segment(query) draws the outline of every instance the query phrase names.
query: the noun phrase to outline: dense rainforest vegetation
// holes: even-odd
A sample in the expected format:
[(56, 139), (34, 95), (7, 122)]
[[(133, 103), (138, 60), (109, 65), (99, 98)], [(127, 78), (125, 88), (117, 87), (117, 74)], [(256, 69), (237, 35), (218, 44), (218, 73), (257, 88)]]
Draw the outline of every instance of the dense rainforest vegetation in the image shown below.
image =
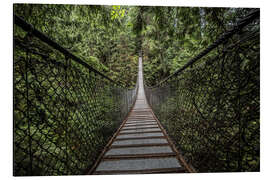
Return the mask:
[(113, 79), (122, 82), (128, 87), (134, 86), (136, 82), (137, 63), (138, 53), (141, 48), (143, 50), (145, 78), (148, 85), (152, 86), (182, 66), (191, 58), (212, 42), (230, 26), (240, 18), (247, 14), (251, 9), (218, 8), (178, 7), (153, 7), (141, 6), (137, 7), (127, 6), (91, 6), (69, 5), (55, 5), (51, 4), (45, 5), (21, 4), (14, 6), (14, 12), (38, 29), (43, 32), (58, 43), (83, 59), (92, 66), (111, 77)]
[(137, 60), (138, 56), (135, 50), (135, 37), (132, 32), (132, 28), (129, 24), (128, 7), (112, 6), (88, 6), (66, 5), (38, 5), (26, 4), (24, 5), (15, 5), (14, 10), (15, 14), (21, 17), (29, 23), (68, 50), (83, 59), (87, 63), (113, 79), (124, 83), (128, 87), (134, 86), (136, 82), (137, 72)]
[[(136, 84), (138, 68), (138, 57), (142, 55), (144, 67), (144, 78), (146, 85), (150, 88), (182, 67), (192, 58), (212, 43), (223, 33), (252, 11), (252, 9), (240, 8), (225, 8), (126, 6), (114, 5), (110, 6), (38, 4), (14, 4), (14, 13), (35, 28), (95, 69), (118, 83), (121, 87), (115, 85), (98, 74), (71, 60), (71, 58), (62, 54), (14, 24), (14, 128), (14, 147), (15, 175), (41, 175), (84, 174), (89, 170), (112, 135), (117, 129), (129, 111), (136, 95)], [(195, 69), (183, 74), (187, 81), (175, 80), (185, 88), (169, 85), (156, 91), (147, 90), (148, 96), (151, 92), (159, 102), (151, 101), (153, 107), (157, 105), (155, 112), (176, 143), (184, 136), (184, 145), (180, 144), (178, 148), (186, 150), (187, 154), (192, 158), (192, 148), (188, 141), (195, 139), (200, 142), (197, 150), (203, 154), (195, 154), (206, 159), (202, 161), (210, 166), (200, 171), (240, 171), (244, 170), (259, 171), (259, 49), (258, 38), (259, 24), (255, 23), (255, 27), (245, 29), (243, 34), (233, 39), (239, 43), (235, 52), (230, 50), (231, 44), (226, 50), (229, 54), (222, 54), (224, 49), (219, 47), (206, 58), (196, 65)], [(238, 138), (239, 134), (243, 137), (245, 143), (250, 142), (246, 149), (249, 153), (239, 155), (237, 147), (241, 147), (241, 143), (228, 148), (234, 156), (232, 164), (222, 150), (224, 141), (228, 144)], [(218, 159), (231, 165), (230, 169), (224, 168), (222, 163), (218, 165), (208, 163), (208, 159)], [(215, 57), (227, 59), (226, 63), (222, 61), (215, 61), (215, 66), (206, 66), (206, 62), (213, 63), (209, 60)], [(219, 133), (212, 131), (220, 122), (221, 127), (226, 124)], [(256, 36), (255, 40), (249, 37), (254, 28)], [(233, 138), (227, 141), (221, 138), (225, 134)], [(218, 152), (217, 146), (213, 146), (213, 142), (220, 142), (216, 139), (221, 141)], [(206, 144), (211, 144), (211, 154), (207, 151)], [(203, 126), (202, 131), (194, 132), (193, 129)], [(172, 89), (166, 93), (161, 94), (168, 86)], [(243, 39), (252, 39), (246, 43), (240, 44)], [(239, 166), (242, 162), (246, 163), (245, 168)], [(243, 63), (238, 63), (237, 58), (242, 59)], [(246, 130), (239, 132), (243, 125)], [(231, 120), (242, 122), (233, 124)], [(201, 139), (204, 134), (208, 135), (205, 139)], [(199, 102), (200, 107), (196, 105), (195, 101)], [(223, 67), (227, 68), (225, 72)]]

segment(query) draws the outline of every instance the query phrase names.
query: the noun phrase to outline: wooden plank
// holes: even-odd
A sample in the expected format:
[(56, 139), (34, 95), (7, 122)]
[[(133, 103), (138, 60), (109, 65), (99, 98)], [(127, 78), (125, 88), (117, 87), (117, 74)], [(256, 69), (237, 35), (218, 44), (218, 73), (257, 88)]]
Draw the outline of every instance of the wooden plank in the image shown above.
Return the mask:
[(154, 153), (148, 154), (132, 154), (124, 155), (126, 154), (122, 155), (110, 155), (104, 156), (103, 160), (116, 159), (133, 159), (150, 158), (161, 158), (170, 157), (174, 157), (177, 155), (173, 152), (169, 153), (156, 153), (152, 154)]
[(179, 153), (173, 145), (166, 132), (154, 114), (147, 102), (143, 87), (142, 64), (140, 60), (139, 67), (139, 87), (136, 101), (129, 115), (122, 124), (104, 152), (103, 151), (102, 157), (96, 165), (92, 174), (116, 174), (159, 173), (182, 172), (191, 172), (179, 157)]
[(124, 170), (120, 171), (97, 171), (93, 174), (97, 175), (101, 175), (118, 174), (151, 174), (156, 173), (154, 174), (163, 173), (184, 173), (185, 171), (185, 169), (181, 167), (177, 168), (171, 168), (155, 169), (139, 170), (134, 170), (122, 171)]
[(167, 146), (170, 144), (168, 143), (161, 143), (163, 144), (157, 143), (152, 143), (150, 144), (140, 144), (126, 145), (113, 145), (109, 148), (122, 148), (137, 147), (145, 147), (160, 146)]

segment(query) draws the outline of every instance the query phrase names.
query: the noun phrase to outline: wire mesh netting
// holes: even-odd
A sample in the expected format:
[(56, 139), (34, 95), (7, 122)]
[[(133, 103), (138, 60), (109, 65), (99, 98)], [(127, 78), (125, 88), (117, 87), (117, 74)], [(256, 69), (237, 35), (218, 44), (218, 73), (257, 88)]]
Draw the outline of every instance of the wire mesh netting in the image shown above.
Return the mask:
[(15, 25), (15, 31), (20, 33), (14, 34), (14, 175), (18, 176), (23, 175), (56, 175), (83, 174), (91, 167), (110, 138), (117, 129), (130, 110), (136, 98), (137, 86), (133, 89), (125, 89), (109, 79), (75, 61), (67, 55), (56, 50), (30, 33), (26, 33), (20, 27)]
[(163, 125), (181, 153), (184, 155), (188, 162), (194, 166), (200, 172), (223, 172), (246, 171), (259, 171), (260, 165), (260, 124), (259, 120), (260, 100), (260, 80), (259, 76), (260, 62), (260, 48), (259, 17), (240, 30), (236, 28), (237, 32), (232, 37), (225, 40), (205, 56), (200, 58), (195, 62), (186, 68), (154, 87), (149, 87), (145, 86), (146, 94), (149, 103), (156, 115)]

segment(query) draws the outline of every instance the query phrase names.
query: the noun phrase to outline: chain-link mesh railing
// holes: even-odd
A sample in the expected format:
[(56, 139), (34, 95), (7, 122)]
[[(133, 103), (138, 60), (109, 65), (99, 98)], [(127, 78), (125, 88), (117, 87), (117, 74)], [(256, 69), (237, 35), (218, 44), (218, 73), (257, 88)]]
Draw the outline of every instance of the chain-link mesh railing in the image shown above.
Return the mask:
[(117, 129), (130, 110), (136, 98), (137, 86), (133, 89), (129, 90), (119, 86), (113, 81), (92, 68), (57, 44), (52, 41), (15, 15), (14, 54), (14, 175), (18, 176), (33, 175), (57, 175), (82, 174), (91, 168), (97, 157), (101, 152), (109, 139)]
[(260, 100), (260, 84), (259, 71), (260, 67), (259, 18), (259, 10), (256, 10), (238, 23), (233, 29), (225, 33), (214, 43), (193, 59), (185, 66), (165, 80), (156, 86), (152, 88), (145, 86), (147, 99), (153, 110), (173, 140), (177, 147), (183, 154), (189, 163), (193, 165), (199, 172), (223, 172), (246, 171), (259, 171), (260, 165), (260, 124), (259, 120)]

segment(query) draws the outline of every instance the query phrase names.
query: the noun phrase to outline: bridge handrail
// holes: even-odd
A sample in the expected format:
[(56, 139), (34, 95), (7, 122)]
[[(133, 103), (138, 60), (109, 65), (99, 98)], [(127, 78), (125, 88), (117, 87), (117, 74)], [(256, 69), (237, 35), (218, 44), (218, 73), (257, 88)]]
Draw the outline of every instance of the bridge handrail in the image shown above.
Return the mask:
[(99, 75), (113, 83), (119, 86), (123, 87), (124, 86), (116, 82), (99, 71), (92, 67), (80, 58), (69, 51), (48, 37), (46, 35), (35, 28), (30, 24), (25, 21), (20, 17), (16, 15), (14, 15), (14, 21), (16, 25), (17, 25), (27, 32), (28, 32), (38, 38), (42, 41), (46, 43), (55, 49), (62, 53), (67, 57), (70, 58), (78, 63), (82, 65), (91, 71)]
[(181, 153), (186, 159), (186, 161), (194, 166), (198, 172), (228, 172), (251, 171), (257, 172), (260, 168), (260, 77), (260, 27), (259, 10), (255, 10), (235, 25), (233, 29), (225, 33), (207, 48), (181, 68), (158, 84), (152, 87), (145, 86), (147, 101)]
[(182, 71), (191, 66), (200, 59), (206, 55), (221, 44), (227, 40), (242, 29), (247, 25), (253, 21), (260, 16), (260, 11), (261, 10), (257, 9), (255, 10), (249, 14), (244, 18), (238, 21), (236, 25), (233, 26), (231, 30), (229, 30), (223, 34), (214, 42), (196, 56), (189, 60), (184, 66), (180, 68), (170, 75), (155, 85), (149, 88), (154, 88), (159, 86), (168, 80), (175, 76), (179, 75)]
[(138, 81), (134, 88), (127, 88), (98, 71), (57, 43), (36, 29), (15, 14), (14, 19), (14, 60), (13, 70), (14, 74), (13, 89), (14, 94), (13, 101), (14, 106), (13, 110), (14, 124), (14, 176), (43, 175), (77, 175), (87, 173), (108, 141), (126, 117), (135, 102), (138, 88)]

